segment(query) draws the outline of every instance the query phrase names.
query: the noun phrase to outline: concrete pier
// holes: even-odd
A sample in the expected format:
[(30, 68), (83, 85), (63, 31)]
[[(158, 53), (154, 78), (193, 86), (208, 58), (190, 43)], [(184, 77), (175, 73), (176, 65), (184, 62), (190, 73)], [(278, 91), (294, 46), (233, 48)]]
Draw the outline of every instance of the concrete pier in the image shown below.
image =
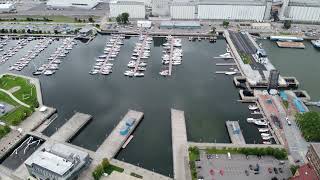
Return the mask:
[(92, 116), (87, 114), (79, 113), (78, 112), (74, 114), (71, 119), (66, 122), (60, 129), (51, 136), (51, 139), (61, 142), (67, 142), (83, 127), (92, 119)]
[(229, 135), (232, 143), (235, 144), (246, 144), (245, 140), (242, 134), (242, 132), (240, 128), (240, 126), (238, 122), (239, 121), (226, 121), (226, 124)]
[(187, 139), (185, 119), (184, 112), (179, 110), (171, 109), (171, 119), (172, 137), (173, 159), (174, 179), (177, 180), (191, 180), (191, 174), (189, 166), (188, 146)]
[[(99, 147), (96, 152), (96, 156), (98, 157), (111, 159), (112, 158), (116, 155), (121, 148), (124, 143), (134, 130), (142, 119), (144, 114), (141, 112), (136, 111), (132, 110), (129, 110), (126, 115), (122, 118), (118, 124), (109, 135), (105, 141)], [(135, 121), (130, 128), (126, 134), (127, 135), (121, 135), (120, 132), (126, 125), (126, 121), (129, 119), (134, 119)]]

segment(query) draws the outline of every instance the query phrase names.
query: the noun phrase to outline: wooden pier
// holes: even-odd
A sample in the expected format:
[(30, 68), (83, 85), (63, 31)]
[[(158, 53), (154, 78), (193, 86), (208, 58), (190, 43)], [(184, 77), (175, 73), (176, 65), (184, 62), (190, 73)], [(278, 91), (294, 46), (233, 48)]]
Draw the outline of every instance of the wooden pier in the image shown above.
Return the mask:
[(246, 144), (245, 140), (242, 134), (242, 132), (240, 128), (240, 126), (238, 122), (239, 121), (226, 121), (226, 124), (229, 135), (230, 138), (232, 143), (235, 144)]
[(67, 142), (75, 136), (79, 130), (85, 126), (92, 118), (92, 116), (87, 114), (79, 113), (77, 112), (72, 116), (70, 120), (69, 120), (57, 131), (51, 136), (51, 139), (61, 142)]
[[(126, 115), (122, 118), (118, 124), (109, 135), (105, 141), (99, 147), (96, 152), (96, 156), (100, 157), (104, 157), (110, 159), (112, 159), (118, 152), (122, 147), (123, 145), (142, 119), (144, 114), (141, 112), (136, 111), (132, 110), (129, 110)], [(128, 131), (125, 135), (121, 135), (120, 132), (126, 126), (126, 120), (131, 119), (135, 120), (134, 122)]]
[(169, 70), (168, 75), (171, 76), (172, 74), (172, 60), (173, 56), (172, 58), (173, 52), (173, 47), (174, 49), (173, 42), (174, 38), (172, 37), (170, 40), (170, 53), (169, 57), (170, 55), (169, 60)]
[(171, 121), (172, 137), (173, 159), (174, 180), (191, 180), (191, 174), (189, 166), (188, 145), (187, 140), (187, 136), (185, 120), (184, 111), (177, 110), (173, 109), (171, 109)]

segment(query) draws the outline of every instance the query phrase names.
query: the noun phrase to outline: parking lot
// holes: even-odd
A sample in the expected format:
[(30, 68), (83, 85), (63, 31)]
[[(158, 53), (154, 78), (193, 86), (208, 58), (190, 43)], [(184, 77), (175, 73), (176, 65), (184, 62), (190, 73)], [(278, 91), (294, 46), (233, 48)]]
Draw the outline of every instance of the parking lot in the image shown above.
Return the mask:
[(200, 161), (196, 161), (196, 164), (198, 179), (211, 180), (229, 180), (233, 179), (242, 180), (270, 180), (275, 177), (280, 180), (287, 179), (292, 176), (290, 169), (288, 168), (287, 161), (280, 163), (280, 161), (272, 157), (266, 156), (261, 157), (260, 159), (256, 156), (248, 156), (237, 154), (231, 154), (231, 158), (228, 158), (227, 154), (219, 154), (207, 155), (205, 151), (201, 151), (200, 156)]

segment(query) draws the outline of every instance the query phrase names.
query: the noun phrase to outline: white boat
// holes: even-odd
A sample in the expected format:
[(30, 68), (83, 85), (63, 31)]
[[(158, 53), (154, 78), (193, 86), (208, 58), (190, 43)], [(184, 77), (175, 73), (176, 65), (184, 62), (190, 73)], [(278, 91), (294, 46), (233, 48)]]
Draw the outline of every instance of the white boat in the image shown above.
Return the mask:
[(257, 119), (251, 118), (247, 118), (247, 122), (250, 123), (254, 123), (256, 120)]
[(261, 133), (262, 138), (263, 137), (267, 137), (271, 135), (268, 133)]
[(262, 137), (263, 140), (269, 140), (274, 137), (270, 136), (267, 136), (269, 137)]
[(268, 132), (270, 130), (267, 128), (258, 128), (258, 131), (261, 132)]
[(250, 105), (249, 104), (248, 109), (253, 111), (259, 109), (256, 105)]
[(261, 126), (267, 126), (268, 123), (266, 121), (262, 120), (258, 120), (254, 121), (254, 124)]
[(263, 141), (263, 144), (269, 145), (272, 144), (270, 141)]
[(227, 71), (229, 72), (225, 72), (225, 75), (234, 75), (238, 72), (231, 71)]
[(134, 73), (134, 76), (137, 77), (143, 77), (144, 75), (144, 73), (141, 73), (138, 72)]
[(54, 74), (55, 72), (56, 71), (46, 70), (43, 74), (48, 76)]
[(169, 70), (164, 70), (158, 73), (161, 74), (159, 75), (165, 76), (169, 75)]
[(127, 71), (123, 74), (126, 76), (133, 76), (134, 74), (134, 72), (132, 71)]
[(138, 58), (134, 56), (132, 56), (131, 59), (137, 60)]

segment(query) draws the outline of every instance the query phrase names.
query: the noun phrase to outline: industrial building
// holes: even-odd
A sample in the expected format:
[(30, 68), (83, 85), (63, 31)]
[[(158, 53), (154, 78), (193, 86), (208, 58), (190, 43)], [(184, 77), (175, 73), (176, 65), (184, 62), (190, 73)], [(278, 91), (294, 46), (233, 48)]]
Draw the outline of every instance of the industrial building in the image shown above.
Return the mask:
[(291, 0), (288, 2), (288, 6), (283, 6), (284, 9), (282, 9), (284, 16), (285, 17), (281, 19), (288, 19), (293, 21), (306, 22), (320, 22), (320, 1), (316, 0)]
[(208, 19), (231, 20), (248, 20), (261, 21), (266, 18), (265, 17), (265, 16), (269, 16), (270, 12), (266, 12), (267, 9), (271, 9), (272, 2), (268, 3), (264, 0), (251, 0), (241, 1), (237, 0), (217, 1), (213, 1), (203, 0), (205, 1), (200, 0), (198, 6), (198, 19)]
[(172, 19), (184, 19), (186, 20), (191, 19), (195, 19), (196, 7), (194, 3), (182, 2), (174, 2), (176, 3), (172, 3), (170, 7), (170, 14)]
[(55, 8), (68, 8), (72, 7), (76, 8), (91, 9), (98, 5), (100, 1), (98, 0), (64, 0), (48, 0), (47, 5), (48, 7)]
[(319, 179), (320, 177), (320, 143), (310, 143), (310, 147), (309, 145), (308, 151), (306, 155), (307, 158), (309, 162), (314, 169)]
[(146, 8), (144, 3), (143, 2), (131, 1), (114, 1), (109, 3), (110, 9), (110, 17), (116, 17), (121, 14), (127, 12), (125, 13), (129, 13), (129, 18), (134, 19), (145, 19), (146, 12)]
[(165, 17), (170, 16), (170, 6), (171, 0), (152, 0), (152, 15), (156, 16), (160, 16)]
[(15, 5), (11, 3), (2, 3), (4, 4), (0, 4), (0, 13), (7, 13), (14, 12), (16, 9)]
[(67, 145), (59, 143), (55, 144), (51, 144), (47, 146), (49, 147), (44, 148), (40, 148), (29, 157), (25, 162), (27, 168), (30, 175), (38, 179), (55, 180), (59, 180), (76, 179), (84, 168), (84, 167), (90, 163), (89, 154)]

